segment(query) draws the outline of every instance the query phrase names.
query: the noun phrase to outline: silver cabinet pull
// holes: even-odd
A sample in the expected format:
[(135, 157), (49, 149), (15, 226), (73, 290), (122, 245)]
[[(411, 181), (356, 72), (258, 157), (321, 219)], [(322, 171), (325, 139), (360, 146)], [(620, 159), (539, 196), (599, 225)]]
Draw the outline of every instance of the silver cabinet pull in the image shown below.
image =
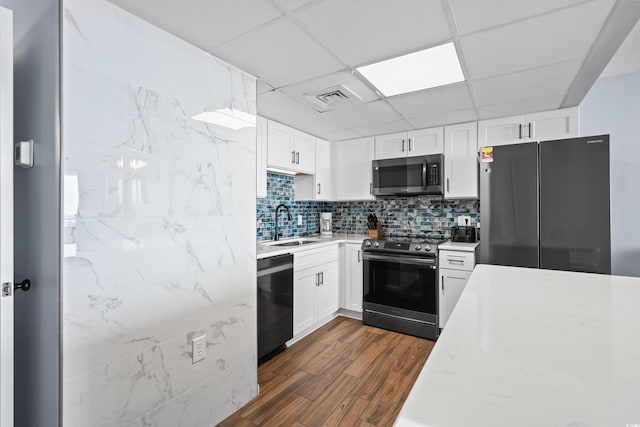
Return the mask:
[(373, 185), (374, 184), (370, 183), (370, 194), (373, 194)]
[(519, 124), (519, 135), (518, 139), (522, 139), (522, 124)]
[(402, 152), (406, 151), (405, 150), (405, 141), (406, 140), (402, 139)]
[(532, 131), (532, 124), (533, 123), (529, 122), (528, 127), (529, 133), (528, 131), (529, 135), (528, 134), (529, 138), (533, 138)]
[(361, 250), (358, 250), (357, 259), (359, 264), (361, 261)]
[(291, 163), (295, 163), (295, 151), (294, 149), (291, 153)]
[(443, 295), (444, 293), (444, 276), (441, 276), (441, 288)]
[(300, 153), (298, 152), (296, 152), (295, 157), (296, 155), (296, 159), (295, 163), (298, 164), (299, 164)]
[(317, 193), (318, 195), (321, 194), (321, 185), (319, 182), (317, 185)]
[(411, 138), (408, 138), (408, 151), (412, 151), (412, 149)]
[(447, 260), (450, 264), (457, 263), (460, 265), (464, 265), (464, 260), (450, 259)]
[(316, 286), (319, 286), (319, 273), (316, 273)]
[(447, 190), (446, 190), (448, 194), (450, 191), (450, 181), (448, 177), (446, 181)]

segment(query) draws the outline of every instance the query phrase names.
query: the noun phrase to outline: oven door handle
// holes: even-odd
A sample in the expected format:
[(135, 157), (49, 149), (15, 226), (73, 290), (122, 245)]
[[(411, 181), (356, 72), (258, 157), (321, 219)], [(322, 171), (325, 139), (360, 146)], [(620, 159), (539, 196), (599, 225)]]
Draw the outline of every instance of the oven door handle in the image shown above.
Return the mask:
[(418, 265), (435, 266), (437, 261), (433, 258), (423, 258), (407, 257), (392, 255), (382, 255), (370, 254), (366, 252), (363, 252), (363, 260), (378, 260), (382, 261), (402, 263), (403, 264)]

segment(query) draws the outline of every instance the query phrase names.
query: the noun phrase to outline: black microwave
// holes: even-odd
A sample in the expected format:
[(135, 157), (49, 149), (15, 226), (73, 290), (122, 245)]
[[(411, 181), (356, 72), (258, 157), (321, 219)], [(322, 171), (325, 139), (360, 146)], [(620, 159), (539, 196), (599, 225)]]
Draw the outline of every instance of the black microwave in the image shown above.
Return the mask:
[(444, 195), (444, 156), (440, 154), (423, 156), (376, 160), (372, 161), (372, 175), (373, 185), (372, 192), (375, 196), (398, 195)]

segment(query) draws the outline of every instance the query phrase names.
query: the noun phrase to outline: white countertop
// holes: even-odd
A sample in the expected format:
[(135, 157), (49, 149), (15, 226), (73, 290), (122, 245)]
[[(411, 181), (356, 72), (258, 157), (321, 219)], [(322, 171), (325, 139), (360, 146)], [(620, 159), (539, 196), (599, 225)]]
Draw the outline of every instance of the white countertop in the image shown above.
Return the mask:
[(316, 242), (299, 246), (291, 246), (281, 247), (271, 245), (272, 241), (261, 241), (257, 242), (256, 254), (258, 259), (290, 253), (294, 253), (341, 243), (355, 243), (362, 244), (363, 240), (367, 239), (368, 235), (344, 234), (335, 234), (331, 237), (323, 237), (316, 235), (292, 239), (282, 239), (281, 242), (285, 242), (291, 240), (315, 240)]
[(403, 427), (427, 426), (436, 427), (592, 426), (623, 427), (640, 425), (640, 278), (636, 278), (509, 267), (477, 265), (459, 301), (417, 380), (401, 412), (396, 425)]
[(449, 240), (449, 241), (439, 244), (438, 247), (439, 250), (450, 250), (470, 252), (474, 252), (479, 245), (479, 242), (471, 243), (457, 242), (453, 242)]

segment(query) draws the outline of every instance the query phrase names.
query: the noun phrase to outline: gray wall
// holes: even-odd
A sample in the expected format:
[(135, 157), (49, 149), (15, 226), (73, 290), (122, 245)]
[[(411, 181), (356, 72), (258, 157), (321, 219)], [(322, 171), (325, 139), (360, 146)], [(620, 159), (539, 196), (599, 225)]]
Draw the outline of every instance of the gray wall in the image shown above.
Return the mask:
[(35, 168), (27, 170), (15, 169), (15, 280), (32, 279), (32, 289), (27, 293), (18, 292), (15, 298), (15, 426), (59, 426), (59, 286), (60, 282), (59, 219), (60, 188), (59, 183), (60, 146), (59, 129), (59, 0), (0, 0), (1, 6), (14, 10), (15, 140), (35, 139)]
[(612, 273), (617, 275), (640, 276), (640, 230), (637, 226), (637, 218), (640, 211), (640, 194), (638, 188), (640, 181), (640, 132), (637, 127), (640, 116), (640, 72), (600, 79), (594, 85), (581, 104), (581, 135), (610, 134), (611, 183)]

